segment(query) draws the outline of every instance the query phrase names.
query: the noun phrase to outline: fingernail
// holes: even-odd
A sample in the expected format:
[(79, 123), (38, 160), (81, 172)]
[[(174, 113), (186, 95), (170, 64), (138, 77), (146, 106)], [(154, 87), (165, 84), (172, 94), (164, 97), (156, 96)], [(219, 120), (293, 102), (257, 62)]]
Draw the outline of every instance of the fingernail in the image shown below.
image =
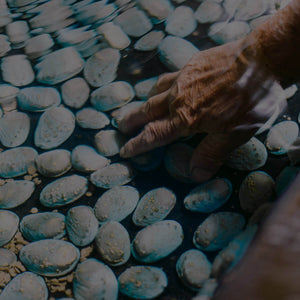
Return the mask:
[(213, 176), (212, 172), (199, 168), (194, 168), (191, 173), (191, 176), (193, 180), (200, 183), (208, 180)]

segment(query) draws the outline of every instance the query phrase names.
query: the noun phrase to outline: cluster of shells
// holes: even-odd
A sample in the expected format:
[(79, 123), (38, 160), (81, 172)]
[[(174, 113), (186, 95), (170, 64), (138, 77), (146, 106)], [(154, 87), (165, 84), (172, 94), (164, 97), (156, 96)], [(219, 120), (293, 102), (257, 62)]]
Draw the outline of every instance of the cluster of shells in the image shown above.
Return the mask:
[[(242, 38), (290, 1), (280, 0), (210, 0), (202, 1), (136, 0), (97, 1), (89, 0), (0, 0), (0, 54), (1, 59), (0, 108), (0, 300), (9, 299), (102, 299), (111, 300), (124, 297), (143, 299), (181, 295), (181, 299), (209, 299), (215, 290), (219, 278), (239, 261), (255, 234), (257, 226), (269, 211), (275, 198), (283, 192), (299, 171), (300, 149), (298, 124), (289, 117), (283, 118), (279, 107), (259, 134), (233, 152), (229, 157), (224, 171), (215, 178), (201, 185), (196, 185), (188, 178), (188, 163), (193, 151), (193, 139), (177, 142), (163, 149), (158, 149), (126, 161), (118, 156), (120, 149), (127, 140), (118, 130), (118, 124), (125, 114), (142, 104), (161, 73), (180, 69), (198, 50), (203, 39), (207, 47)], [(268, 172), (275, 160), (281, 161), (284, 156), (289, 158), (281, 173)], [(283, 92), (281, 102), (293, 97), (298, 87), (293, 86)]]

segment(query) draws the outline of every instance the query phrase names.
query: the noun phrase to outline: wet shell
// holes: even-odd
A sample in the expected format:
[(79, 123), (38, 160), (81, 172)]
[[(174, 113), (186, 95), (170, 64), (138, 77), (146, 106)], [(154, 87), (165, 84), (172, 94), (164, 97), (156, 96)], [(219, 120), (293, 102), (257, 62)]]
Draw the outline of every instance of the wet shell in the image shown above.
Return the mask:
[(17, 261), (17, 259), (16, 254), (9, 250), (4, 248), (0, 248), (0, 268), (3, 267), (8, 267), (12, 265)]
[(84, 62), (77, 51), (72, 47), (68, 47), (61, 49), (57, 50), (43, 57), (41, 61), (35, 67), (37, 71), (36, 81), (46, 84), (54, 85), (70, 78), (76, 75), (82, 70), (84, 66)]
[(61, 100), (59, 92), (54, 88), (37, 86), (21, 89), (17, 97), (18, 103), (18, 107), (23, 110), (27, 111), (40, 112), (44, 111), (52, 107), (58, 106), (60, 104)]
[[(179, 37), (172, 36), (168, 36), (163, 39), (158, 48), (159, 53), (159, 57), (163, 64), (172, 71), (176, 71), (182, 68), (192, 57), (195, 54), (200, 51), (191, 43)], [(178, 51), (174, 51), (175, 48)]]
[(70, 151), (61, 149), (57, 149), (57, 150), (48, 151), (41, 154), (36, 158), (36, 166), (39, 173), (46, 177), (56, 177), (60, 176), (64, 174), (71, 169), (72, 165), (71, 160), (71, 155)]
[(139, 266), (134, 266), (125, 270), (118, 278), (120, 287), (120, 292), (125, 295), (131, 298), (140, 299), (151, 299), (155, 298), (161, 294), (167, 286), (168, 282), (166, 274), (161, 269), (157, 267)]
[(110, 48), (106, 48), (96, 53), (87, 60), (84, 69), (84, 76), (87, 81), (90, 85), (94, 87), (98, 87), (102, 86), (111, 82), (116, 78), (116, 74), (118, 67), (120, 59), (120, 54), (118, 50)]
[(168, 17), (173, 10), (173, 6), (169, 0), (154, 0), (150, 1), (144, 0), (138, 0), (138, 4), (143, 10), (147, 12), (147, 14), (153, 18), (154, 23), (158, 23), (162, 21)]
[(17, 215), (13, 212), (4, 210), (0, 210), (0, 247), (8, 243), (14, 236), (18, 228), (19, 223), (19, 219)]
[(139, 39), (134, 45), (134, 49), (141, 51), (150, 51), (156, 49), (162, 40), (165, 36), (164, 32), (162, 31), (153, 30)]
[(110, 164), (110, 160), (109, 160), (98, 153), (97, 153), (95, 149), (89, 146), (83, 145), (79, 145), (72, 150), (72, 164), (74, 168), (82, 172), (87, 172), (85, 173), (93, 172), (97, 170), (105, 167), (109, 165)]
[(16, 207), (22, 204), (28, 200), (31, 196), (33, 193), (35, 189), (35, 185), (32, 181), (22, 180), (17, 180), (9, 182), (8, 182), (3, 185), (0, 186), (0, 208), (3, 208), (8, 209)]
[(40, 200), (41, 204), (47, 207), (57, 207), (65, 205), (73, 202), (77, 200), (84, 195), (87, 190), (87, 183), (88, 183), (86, 178), (78, 175), (72, 175), (70, 176), (62, 177), (45, 186), (40, 195)]
[(160, 221), (146, 227), (137, 233), (132, 243), (132, 254), (138, 261), (147, 263), (151, 263), (159, 260), (166, 257), (180, 246), (183, 240), (183, 231), (181, 226), (178, 222), (171, 220), (163, 220), (165, 221)]
[(13, 111), (5, 114), (0, 120), (0, 140), (3, 146), (8, 147), (16, 147), (22, 145), (27, 139), (30, 129), (30, 119), (25, 113), (17, 112)]
[(73, 290), (74, 296), (76, 300), (96, 299), (109, 300), (117, 300), (118, 296), (118, 283), (116, 278), (114, 274), (110, 268), (101, 262), (95, 259), (89, 259), (79, 264), (75, 272), (75, 276), (73, 282)]
[(121, 148), (125, 143), (127, 139), (119, 131), (113, 130), (102, 130), (96, 134), (95, 137), (95, 146), (97, 150), (101, 155), (106, 156), (108, 157), (113, 156), (119, 153)]
[(6, 84), (0, 84), (0, 106), (4, 112), (6, 112), (14, 110), (17, 108), (17, 101), (16, 97), (19, 91), (19, 89), (10, 85)]
[(38, 154), (37, 151), (30, 147), (19, 147), (4, 151), (0, 153), (0, 176), (6, 178), (16, 177), (22, 175), (26, 174), (28, 167), (33, 166), (36, 158)]
[(211, 269), (211, 264), (205, 255), (202, 251), (192, 249), (185, 252), (180, 256), (176, 264), (176, 271), (178, 276), (186, 286), (194, 290), (198, 290), (202, 287), (204, 282), (210, 277)]
[(107, 189), (109, 189), (115, 186), (118, 186), (126, 184), (132, 180), (134, 176), (134, 174), (133, 170), (129, 164), (125, 163), (115, 163), (108, 166), (98, 170), (91, 174), (90, 180), (95, 186)]
[(0, 34), (0, 57), (4, 56), (11, 50), (10, 43), (8, 40), (8, 37), (6, 35)]
[(139, 82), (134, 86), (136, 96), (142, 100), (146, 100), (148, 99), (148, 95), (149, 93), (156, 83), (158, 79), (158, 77), (151, 77), (153, 78), (146, 79)]
[(91, 243), (95, 238), (99, 225), (97, 220), (94, 214), (92, 209), (88, 206), (77, 206), (70, 209), (67, 214), (66, 219), (66, 227), (69, 238), (71, 242), (77, 246), (85, 246)]
[(230, 197), (232, 193), (232, 185), (230, 181), (226, 179), (221, 178), (217, 178), (202, 184), (191, 190), (184, 200), (184, 205), (186, 209), (193, 211), (205, 213), (209, 213), (214, 211), (223, 205)]
[(20, 230), (25, 239), (29, 241), (35, 241), (45, 239), (59, 239), (63, 237), (66, 233), (65, 228), (65, 217), (62, 213), (48, 212), (42, 212), (44, 213), (39, 213), (27, 215), (21, 220), (20, 225)]
[(96, 245), (96, 249), (100, 255), (104, 262), (111, 266), (117, 266), (125, 264), (128, 260), (130, 256), (130, 239), (129, 235), (127, 231), (120, 223), (114, 221), (110, 221), (102, 225), (98, 231), (95, 241)]
[(134, 224), (138, 226), (146, 226), (162, 220), (169, 214), (174, 207), (176, 203), (176, 195), (170, 190), (166, 188), (157, 188), (148, 192), (142, 197), (137, 206), (134, 212), (132, 219)]
[(163, 159), (164, 155), (164, 148), (158, 148), (151, 151), (138, 155), (134, 157), (130, 160), (134, 168), (140, 171), (145, 172), (157, 169), (160, 165)]
[(265, 165), (268, 155), (267, 151), (263, 143), (261, 143), (258, 139), (253, 137), (246, 143), (240, 146), (235, 150), (231, 153), (226, 163), (226, 165), (234, 169), (245, 171), (251, 171), (259, 168)]
[(30, 272), (25, 272), (18, 275), (11, 281), (7, 285), (2, 292), (0, 296), (1, 300), (29, 300), (27, 299), (34, 300), (48, 300), (48, 290), (45, 282), (43, 278), (34, 274)]
[(75, 118), (72, 112), (64, 107), (56, 107), (49, 109), (41, 115), (37, 127), (35, 131), (34, 140), (35, 145), (43, 149), (52, 149), (57, 147), (66, 141), (72, 134), (75, 128)]
[(237, 213), (229, 212), (219, 212), (210, 215), (200, 224), (194, 234), (194, 238), (193, 240), (194, 244), (198, 249), (206, 251), (213, 251), (221, 249), (225, 247), (243, 228), (245, 224), (245, 220), (243, 216)]
[(200, 5), (195, 12), (195, 17), (199, 23), (213, 23), (218, 21), (223, 14), (224, 12), (221, 5), (213, 1), (206, 1), (201, 4)]
[(30, 59), (34, 59), (39, 57), (48, 53), (53, 46), (54, 45), (54, 41), (53, 40), (49, 34), (44, 33), (31, 38), (26, 41), (25, 46), (25, 52)]
[(20, 48), (24, 46), (24, 42), (30, 37), (28, 33), (29, 29), (28, 25), (26, 21), (16, 21), (9, 23), (6, 27), (6, 32), (9, 38), (10, 42), (14, 44), (14, 48)]
[(90, 89), (88, 85), (84, 79), (79, 77), (77, 77), (69, 80), (63, 84), (61, 88), (63, 101), (67, 106), (78, 109), (79, 108), (80, 108), (85, 104), (89, 97)]
[(76, 121), (79, 126), (83, 128), (92, 129), (101, 129), (107, 126), (110, 122), (109, 118), (103, 113), (96, 110), (96, 109), (89, 107), (85, 108), (84, 108), (76, 113)]
[(119, 222), (126, 218), (130, 214), (132, 213), (136, 206), (138, 202), (139, 198), (139, 193), (134, 187), (128, 186), (116, 186), (105, 192), (101, 196), (97, 201), (94, 208), (94, 212), (96, 216), (100, 223), (103, 223), (107, 221), (115, 221)]
[(33, 242), (25, 246), (20, 250), (19, 257), (21, 261), (25, 266), (28, 270), (40, 275), (47, 276), (51, 277), (62, 276), (68, 273), (73, 270), (76, 266), (78, 262), (80, 257), (80, 253), (78, 249), (72, 244), (68, 242), (60, 240), (50, 239), (45, 239), (39, 241)]
[(277, 177), (276, 180), (276, 193), (279, 197), (284, 191), (288, 190), (287, 189), (292, 183), (298, 174), (300, 169), (299, 167), (288, 166), (284, 168)]

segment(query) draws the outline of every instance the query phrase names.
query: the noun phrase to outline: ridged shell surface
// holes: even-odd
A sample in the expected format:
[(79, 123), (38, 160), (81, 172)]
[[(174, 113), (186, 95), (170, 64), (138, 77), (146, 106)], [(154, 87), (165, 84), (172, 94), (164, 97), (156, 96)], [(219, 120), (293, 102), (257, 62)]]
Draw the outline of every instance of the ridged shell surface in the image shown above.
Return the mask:
[(6, 244), (12, 239), (16, 232), (18, 228), (19, 222), (19, 217), (14, 213), (10, 211), (4, 210), (0, 210), (0, 247)]
[(109, 125), (110, 121), (108, 117), (102, 112), (100, 112), (93, 108), (89, 107), (85, 108), (84, 108), (76, 113), (76, 121), (79, 126), (83, 128), (94, 129), (101, 129)]

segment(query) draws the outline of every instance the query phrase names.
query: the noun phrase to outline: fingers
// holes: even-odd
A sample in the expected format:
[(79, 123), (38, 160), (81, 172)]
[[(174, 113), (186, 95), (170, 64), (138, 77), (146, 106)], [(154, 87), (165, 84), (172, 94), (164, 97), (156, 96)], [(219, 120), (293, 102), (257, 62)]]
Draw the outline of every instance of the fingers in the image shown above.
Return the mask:
[(167, 90), (172, 86), (179, 73), (179, 70), (178, 72), (168, 73), (161, 75), (158, 79), (156, 83), (149, 93), (148, 96), (148, 98), (166, 91)]

